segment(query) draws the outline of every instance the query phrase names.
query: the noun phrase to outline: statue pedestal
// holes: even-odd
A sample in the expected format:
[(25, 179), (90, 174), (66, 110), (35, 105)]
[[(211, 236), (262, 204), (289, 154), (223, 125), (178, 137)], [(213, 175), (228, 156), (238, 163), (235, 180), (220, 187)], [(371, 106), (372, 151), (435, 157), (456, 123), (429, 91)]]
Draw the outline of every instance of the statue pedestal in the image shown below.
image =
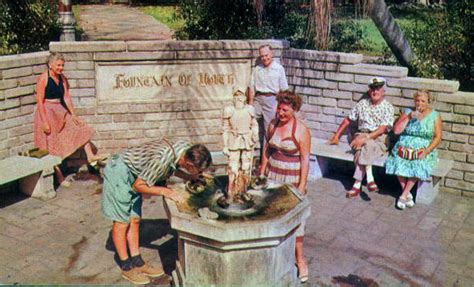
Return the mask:
[(203, 219), (195, 215), (178, 211), (177, 205), (172, 201), (165, 198), (164, 204), (172, 228), (178, 232), (178, 259), (173, 276), (174, 284), (178, 286), (195, 285), (234, 285), (244, 286), (248, 285), (289, 286), (299, 285), (295, 263), (295, 231), (302, 221), (308, 217), (310, 213), (309, 202), (305, 199), (299, 202), (296, 206), (280, 215), (269, 218), (263, 218), (235, 220), (226, 219), (220, 220)]

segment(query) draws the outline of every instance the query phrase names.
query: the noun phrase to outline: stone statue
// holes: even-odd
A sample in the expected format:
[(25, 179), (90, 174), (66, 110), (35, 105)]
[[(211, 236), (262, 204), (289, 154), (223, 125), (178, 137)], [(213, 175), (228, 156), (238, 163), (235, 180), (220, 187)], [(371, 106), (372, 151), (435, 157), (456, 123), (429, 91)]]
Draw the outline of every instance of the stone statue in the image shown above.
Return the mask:
[(253, 156), (255, 145), (258, 141), (259, 132), (254, 107), (247, 104), (247, 97), (242, 91), (238, 90), (233, 95), (233, 106), (225, 107), (223, 113), (223, 136), (224, 146), (223, 153), (229, 157), (227, 172), (229, 180), (226, 201), (227, 204), (232, 203), (239, 203), (251, 201), (253, 199), (246, 192), (251, 179), (251, 175)]

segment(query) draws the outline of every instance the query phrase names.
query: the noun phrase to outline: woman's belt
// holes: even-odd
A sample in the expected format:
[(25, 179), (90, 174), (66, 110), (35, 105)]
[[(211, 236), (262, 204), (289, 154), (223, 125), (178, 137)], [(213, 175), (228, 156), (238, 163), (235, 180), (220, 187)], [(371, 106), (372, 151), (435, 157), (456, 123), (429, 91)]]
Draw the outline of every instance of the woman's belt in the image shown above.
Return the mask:
[(57, 98), (53, 99), (45, 99), (46, 102), (55, 103), (61, 103), (61, 99)]

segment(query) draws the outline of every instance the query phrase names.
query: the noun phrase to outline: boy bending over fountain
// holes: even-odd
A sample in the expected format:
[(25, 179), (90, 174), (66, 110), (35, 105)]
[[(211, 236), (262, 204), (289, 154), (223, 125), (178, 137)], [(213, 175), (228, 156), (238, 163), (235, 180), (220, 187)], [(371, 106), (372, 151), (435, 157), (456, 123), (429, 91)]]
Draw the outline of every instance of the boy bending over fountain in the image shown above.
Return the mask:
[(225, 108), (223, 114), (223, 137), (224, 147), (223, 151), (229, 158), (228, 168), (227, 170), (229, 181), (226, 202), (221, 204), (226, 205), (229, 203), (238, 203), (251, 201), (251, 197), (246, 193), (247, 187), (250, 182), (251, 176), (252, 162), (255, 145), (258, 140), (258, 124), (256, 120), (255, 111), (253, 106), (246, 104), (247, 100), (246, 94), (239, 90), (233, 94), (233, 105)]
[[(102, 212), (106, 218), (113, 220), (112, 231), (112, 239), (119, 258), (123, 277), (136, 284), (146, 284), (150, 283), (149, 277), (161, 277), (164, 273), (162, 268), (145, 263), (141, 257), (139, 247), (139, 232), (142, 202), (142, 196), (161, 195), (169, 198), (179, 204), (185, 200), (180, 193), (166, 187), (166, 182), (173, 174), (186, 180), (196, 179), (205, 169), (209, 167), (212, 161), (210, 151), (203, 145), (198, 144), (192, 146), (186, 142), (182, 141), (173, 142), (166, 139), (162, 139), (131, 148), (119, 154), (113, 156), (105, 168), (102, 198)], [(183, 168), (187, 173), (178, 169)]]

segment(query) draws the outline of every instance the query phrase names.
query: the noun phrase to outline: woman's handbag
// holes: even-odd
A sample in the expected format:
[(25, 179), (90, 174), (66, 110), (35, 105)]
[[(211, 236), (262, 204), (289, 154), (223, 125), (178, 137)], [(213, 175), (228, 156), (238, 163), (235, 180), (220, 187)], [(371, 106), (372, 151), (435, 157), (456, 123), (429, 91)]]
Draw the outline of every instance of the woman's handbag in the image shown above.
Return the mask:
[(407, 148), (405, 147), (400, 146), (398, 149), (398, 156), (404, 159), (409, 160), (416, 160), (420, 158), (423, 153), (425, 149), (424, 148), (418, 149)]

